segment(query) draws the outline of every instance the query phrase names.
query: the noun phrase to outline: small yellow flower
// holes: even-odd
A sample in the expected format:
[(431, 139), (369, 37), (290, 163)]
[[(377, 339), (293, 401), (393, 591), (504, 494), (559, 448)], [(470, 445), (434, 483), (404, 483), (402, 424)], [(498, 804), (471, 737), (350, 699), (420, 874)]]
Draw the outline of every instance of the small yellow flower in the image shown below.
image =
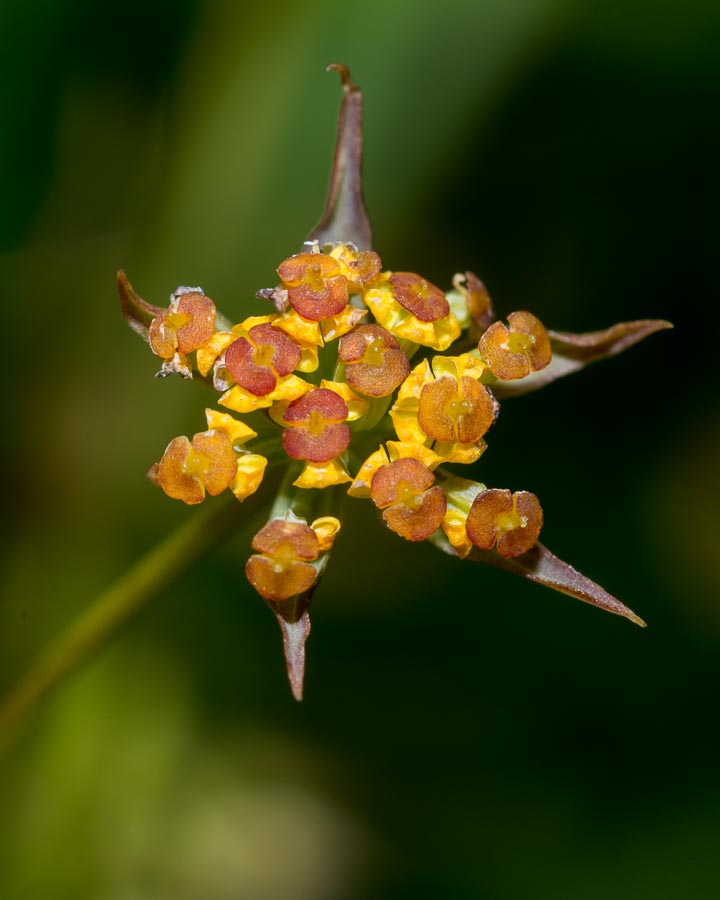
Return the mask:
[(508, 316), (509, 328), (500, 322), (496, 322), (488, 328), (479, 341), (478, 350), (492, 372), (498, 379), (511, 380), (519, 379), (544, 368), (550, 363), (552, 353), (549, 336), (543, 324), (535, 316), (528, 312), (515, 312)]
[(429, 449), (420, 444), (412, 442), (404, 442), (388, 441), (385, 447), (381, 446), (366, 459), (359, 468), (351, 486), (347, 492), (350, 496), (361, 498), (370, 498), (372, 479), (379, 468), (397, 460), (409, 458), (417, 460), (432, 471), (442, 462), (442, 458)]
[(487, 447), (483, 437), (496, 419), (499, 407), (491, 393), (480, 381), (486, 367), (470, 353), (456, 357), (433, 357), (432, 364), (425, 360), (416, 367), (400, 387), (397, 400), (390, 412), (398, 437), (404, 441), (415, 441), (431, 448), (447, 462), (469, 463), (477, 460)]
[(211, 339), (215, 329), (216, 309), (212, 300), (205, 295), (200, 288), (179, 287), (172, 295), (169, 307), (151, 321), (148, 338), (152, 351), (164, 360), (161, 370), (158, 374), (162, 377), (175, 373), (187, 378), (192, 376), (187, 357), (189, 353), (200, 349)]
[(500, 556), (508, 558), (515, 557), (523, 554), (536, 544), (543, 524), (543, 513), (538, 500), (534, 494), (524, 491), (513, 494), (508, 490), (491, 489), (479, 492), (475, 498), (466, 522), (467, 536), (474, 545), (484, 550), (489, 550), (495, 545)]
[(360, 325), (350, 333), (340, 339), (338, 350), (338, 360), (345, 364), (347, 383), (359, 393), (376, 398), (392, 394), (408, 375), (409, 363), (396, 338), (385, 329), (377, 325)]
[(449, 303), (441, 290), (415, 273), (386, 273), (364, 293), (364, 301), (372, 312), (377, 322), (398, 338), (443, 352), (460, 336), (461, 330), (456, 317), (450, 310)]
[(473, 547), (473, 543), (468, 536), (466, 526), (468, 516), (475, 498), (480, 492), (486, 490), (485, 485), (466, 479), (455, 476), (446, 476), (441, 482), (447, 498), (447, 508), (446, 513), (441, 524), (443, 531), (456, 554), (461, 558), (467, 557)]
[(309, 527), (304, 520), (293, 517), (271, 519), (253, 538), (252, 547), (256, 552), (247, 562), (246, 569), (248, 580), (264, 599), (277, 602), (286, 600), (311, 590), (319, 577), (321, 557), (329, 552), (340, 526), (340, 521), (332, 517), (324, 517), (314, 521)]
[(183, 500), (186, 504), (195, 504), (204, 501), (206, 492), (214, 496), (229, 488), (241, 500), (258, 489), (267, 462), (264, 457), (244, 451), (243, 444), (257, 436), (251, 428), (230, 416), (208, 408), (206, 412), (208, 430), (194, 435), (192, 442), (185, 436), (174, 438), (166, 449), (161, 460), (151, 471), (150, 476), (170, 497)]

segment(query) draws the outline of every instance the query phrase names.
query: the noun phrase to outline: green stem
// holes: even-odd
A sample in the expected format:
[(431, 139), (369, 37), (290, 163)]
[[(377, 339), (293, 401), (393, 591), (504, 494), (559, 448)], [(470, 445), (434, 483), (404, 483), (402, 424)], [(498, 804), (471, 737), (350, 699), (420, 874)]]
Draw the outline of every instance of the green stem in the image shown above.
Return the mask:
[(280, 484), (268, 521), (277, 518), (283, 518), (290, 511), (298, 517), (304, 519), (309, 523), (318, 516), (333, 514), (337, 508), (337, 495), (331, 486), (321, 489), (311, 489), (295, 487), (293, 483), (300, 473), (302, 467), (296, 463), (291, 463), (288, 467)]
[(0, 747), (11, 737), (20, 719), (53, 688), (102, 645), (147, 602), (174, 582), (234, 527), (246, 520), (248, 514), (235, 499), (229, 496), (209, 503), (140, 560), (111, 587), (99, 597), (45, 649), (0, 703)]
[(280, 484), (269, 516), (268, 521), (278, 518), (284, 517), (287, 512), (292, 509), (299, 493), (300, 489), (294, 487), (293, 482), (300, 474), (301, 468), (299, 463), (289, 462)]

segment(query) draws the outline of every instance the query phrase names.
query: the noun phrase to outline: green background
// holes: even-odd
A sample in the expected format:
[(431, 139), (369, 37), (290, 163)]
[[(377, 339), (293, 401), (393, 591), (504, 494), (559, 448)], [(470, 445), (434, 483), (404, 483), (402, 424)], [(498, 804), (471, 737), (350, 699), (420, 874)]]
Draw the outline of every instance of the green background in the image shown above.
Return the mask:
[(249, 527), (184, 576), (44, 704), (0, 758), (0, 899), (5, 900), (470, 900), (568, 900), (712, 898), (720, 896), (720, 797), (718, 711), (720, 618), (717, 228), (720, 6), (700, 0), (679, 4), (510, 0), (332, 3), (127, 0), (122, 4), (5, 0), (0, 8), (2, 125), (0, 156), (5, 404), (0, 685), (7, 688), (42, 646), (147, 549), (196, 512), (164, 497), (143, 478), (172, 436), (200, 430), (206, 394), (202, 386), (152, 378), (158, 364), (120, 318), (113, 277), (122, 265), (144, 298), (162, 305), (177, 284), (201, 284), (234, 321), (261, 307), (252, 297), (319, 219), (326, 189), (340, 88), (324, 64), (345, 61), (366, 95), (366, 192), (378, 249), (390, 269), (418, 271), (447, 288), (453, 273), (470, 267), (486, 281), (500, 313), (529, 308), (554, 329), (582, 331), (644, 316), (672, 319), (677, 328), (534, 395), (507, 402), (475, 474), (490, 485), (535, 491), (545, 509), (544, 543), (633, 607), (649, 624), (647, 631), (504, 573), (450, 559), (387, 533), (366, 504), (353, 503), (325, 579), (314, 599), (305, 702), (295, 705), (286, 686), (277, 624), (243, 579)]

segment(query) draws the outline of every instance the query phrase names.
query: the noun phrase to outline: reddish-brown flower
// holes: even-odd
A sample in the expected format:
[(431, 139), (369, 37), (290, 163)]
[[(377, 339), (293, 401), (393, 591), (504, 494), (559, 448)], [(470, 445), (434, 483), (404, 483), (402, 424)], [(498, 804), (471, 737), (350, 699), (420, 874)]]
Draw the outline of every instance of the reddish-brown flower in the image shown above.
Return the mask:
[(310, 589), (317, 578), (317, 570), (309, 563), (316, 560), (320, 554), (320, 543), (314, 530), (306, 524), (282, 519), (274, 519), (264, 526), (253, 539), (252, 546), (258, 555), (251, 556), (246, 565), (246, 573), (249, 581), (263, 598), (273, 601), (284, 600)]
[(447, 316), (450, 310), (448, 301), (442, 290), (415, 273), (397, 272), (391, 275), (389, 279), (393, 295), (400, 305), (422, 322), (435, 322)]
[(287, 454), (294, 459), (301, 459), (314, 463), (325, 463), (338, 456), (346, 450), (350, 442), (351, 432), (346, 422), (349, 412), (345, 400), (332, 390), (325, 388), (318, 388), (309, 391), (288, 405), (282, 416), (282, 421), (286, 428), (283, 434), (283, 445)]
[(288, 291), (288, 301), (295, 311), (309, 321), (319, 321), (335, 316), (342, 312), (348, 302), (348, 283), (343, 271), (343, 267), (337, 259), (322, 253), (299, 253), (285, 260), (278, 268), (278, 273)]
[(488, 550), (495, 545), (500, 556), (509, 558), (521, 555), (529, 550), (537, 542), (543, 523), (543, 512), (537, 497), (531, 493), (522, 491), (511, 494), (510, 490), (490, 489), (481, 492), (476, 496), (467, 519), (466, 526), (467, 535), (474, 545), (481, 549)]
[(366, 396), (382, 397), (392, 393), (404, 380), (409, 372), (409, 363), (396, 338), (384, 328), (378, 325), (359, 325), (351, 332), (340, 339), (337, 358), (346, 365), (346, 380), (353, 389)]
[(238, 463), (231, 439), (226, 433), (219, 431), (197, 433), (190, 442), (186, 436), (174, 438), (167, 447), (156, 471), (157, 482), (168, 496), (182, 500), (188, 504), (197, 504), (204, 500), (206, 491), (214, 497), (230, 486), (237, 473)]
[(382, 268), (382, 261), (380, 255), (374, 251), (358, 251), (353, 244), (339, 243), (332, 248), (330, 255), (341, 262), (344, 267), (343, 272), (352, 286), (359, 290), (377, 278)]
[(459, 379), (445, 376), (429, 382), (423, 386), (418, 403), (418, 422), (423, 432), (434, 440), (441, 442), (459, 442), (463, 444), (475, 443), (480, 440), (494, 422), (496, 413), (496, 405), (489, 391), (475, 379), (464, 375)]
[(285, 333), (266, 322), (250, 328), (247, 339), (240, 338), (231, 344), (225, 352), (225, 367), (238, 385), (256, 396), (264, 396), (271, 393), (277, 388), (278, 378), (291, 374), (300, 364), (302, 356), (301, 347)]
[(435, 477), (428, 467), (415, 458), (402, 458), (381, 467), (375, 472), (371, 482), (370, 495), (376, 506), (383, 511), (383, 518), (388, 526), (399, 535), (411, 541), (421, 541), (426, 539), (439, 528), (447, 507), (445, 494), (441, 487), (434, 485)]
[(549, 336), (542, 322), (529, 312), (515, 312), (508, 315), (509, 329), (503, 322), (494, 322), (479, 340), (478, 349), (493, 374), (501, 380), (512, 380), (522, 378), (534, 371), (539, 371), (549, 364), (552, 354)]
[(151, 322), (148, 336), (151, 348), (156, 355), (164, 359), (170, 359), (178, 352), (185, 355), (203, 346), (213, 336), (216, 314), (216, 309), (212, 299), (197, 291), (191, 290), (174, 294), (169, 308)]
[(463, 274), (456, 275), (453, 281), (454, 287), (464, 295), (468, 317), (480, 331), (485, 331), (493, 323), (495, 316), (492, 301), (485, 285), (473, 272), (468, 271)]

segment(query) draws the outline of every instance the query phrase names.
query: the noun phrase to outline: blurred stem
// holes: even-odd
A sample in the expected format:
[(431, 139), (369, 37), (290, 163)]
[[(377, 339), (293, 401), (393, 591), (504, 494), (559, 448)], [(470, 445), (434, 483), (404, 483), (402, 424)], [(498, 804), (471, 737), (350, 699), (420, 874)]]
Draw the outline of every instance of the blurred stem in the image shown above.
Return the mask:
[(111, 587), (101, 595), (45, 649), (0, 703), (0, 748), (11, 738), (20, 719), (40, 700), (102, 645), (148, 601), (172, 584), (203, 555), (248, 516), (234, 497), (229, 495), (210, 502), (201, 510), (196, 510), (189, 520), (141, 559)]

